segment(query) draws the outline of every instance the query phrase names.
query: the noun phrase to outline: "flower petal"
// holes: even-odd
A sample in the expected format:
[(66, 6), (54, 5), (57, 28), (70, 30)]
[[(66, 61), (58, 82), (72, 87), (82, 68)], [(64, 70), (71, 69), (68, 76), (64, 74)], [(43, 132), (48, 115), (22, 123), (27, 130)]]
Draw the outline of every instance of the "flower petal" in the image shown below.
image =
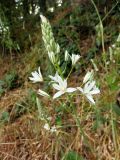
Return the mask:
[(32, 75), (32, 77), (29, 77), (30, 80), (34, 82), (32, 83), (41, 82), (43, 81), (42, 73), (41, 75), (40, 67), (39, 66), (38, 71), (39, 72), (35, 71), (31, 73)]
[(59, 85), (54, 83), (53, 85), (53, 89), (54, 88), (57, 90), (61, 90), (61, 89)]
[(95, 85), (95, 81), (90, 82), (89, 80), (85, 85), (84, 90), (85, 93), (89, 93), (91, 90)]
[(50, 95), (40, 89), (38, 91), (39, 96), (40, 95), (46, 97), (50, 97)]
[(56, 93), (55, 94), (53, 97), (53, 99), (55, 99), (59, 97), (63, 94), (65, 93), (61, 91), (59, 91)]
[(33, 77), (29, 77), (30, 80), (34, 82), (31, 83), (35, 83), (39, 81), (36, 81)]
[(93, 95), (87, 94), (86, 95), (87, 99), (93, 104), (95, 104), (95, 102), (92, 96)]
[(43, 78), (40, 70), (40, 66), (38, 69), (38, 73), (40, 74), (38, 74), (42, 82), (43, 80)]
[(71, 58), (72, 62), (72, 65), (75, 65), (78, 60), (79, 60), (81, 56), (80, 55), (72, 54)]
[(57, 72), (56, 72), (55, 76), (53, 76), (49, 75), (49, 78), (55, 82), (58, 83), (59, 81), (59, 76)]
[(95, 88), (93, 89), (95, 90), (90, 91), (90, 94), (99, 94), (100, 92), (100, 91), (97, 87)]
[(76, 88), (67, 88), (66, 92), (71, 93), (77, 90)]
[(52, 126), (50, 130), (52, 133), (57, 131), (57, 129), (55, 125), (53, 126)]
[(90, 71), (88, 71), (83, 80), (83, 83), (85, 83), (90, 80), (92, 80), (93, 76), (93, 69), (90, 73)]
[(44, 130), (45, 129), (49, 131), (50, 129), (50, 127), (48, 123), (47, 122), (44, 126)]
[(78, 90), (83, 93), (84, 92), (82, 88), (81, 87), (77, 87)]

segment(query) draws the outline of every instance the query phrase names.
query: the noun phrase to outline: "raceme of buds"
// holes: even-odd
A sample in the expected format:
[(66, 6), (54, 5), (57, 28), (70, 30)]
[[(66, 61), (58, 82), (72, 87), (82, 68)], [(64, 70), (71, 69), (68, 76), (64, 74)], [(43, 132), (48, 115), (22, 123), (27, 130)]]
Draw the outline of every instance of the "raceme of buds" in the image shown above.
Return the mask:
[(47, 50), (50, 61), (54, 64), (58, 62), (59, 60), (58, 53), (60, 53), (60, 47), (58, 43), (56, 43), (54, 38), (51, 26), (48, 20), (42, 15), (40, 15), (42, 23), (41, 22), (42, 36), (46, 50)]

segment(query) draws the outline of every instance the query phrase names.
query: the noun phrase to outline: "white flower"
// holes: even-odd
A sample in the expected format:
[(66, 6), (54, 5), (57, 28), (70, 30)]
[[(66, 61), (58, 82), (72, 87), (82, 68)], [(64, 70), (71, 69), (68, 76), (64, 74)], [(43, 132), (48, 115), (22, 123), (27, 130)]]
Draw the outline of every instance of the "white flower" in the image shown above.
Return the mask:
[(33, 77), (29, 77), (30, 80), (34, 82), (32, 83), (41, 82), (43, 81), (42, 73), (41, 75), (40, 67), (39, 66), (38, 71), (39, 72), (35, 71), (31, 73)]
[(53, 76), (49, 75), (49, 78), (53, 80), (51, 81), (54, 82), (59, 83), (59, 79), (60, 79), (62, 78), (58, 75), (57, 71), (55, 75), (56, 76)]
[(100, 91), (96, 86), (95, 81), (90, 82), (89, 80), (85, 85), (84, 88), (78, 87), (76, 88), (83, 93), (91, 103), (95, 104), (95, 102), (92, 96), (92, 95), (100, 93)]
[(74, 66), (78, 60), (79, 60), (81, 56), (80, 55), (72, 54), (71, 58), (72, 62), (73, 67)]
[(67, 92), (67, 93), (71, 93), (77, 90), (75, 89), (77, 88), (67, 88), (67, 80), (65, 79), (63, 80), (58, 74), (57, 72), (53, 78), (53, 76), (49, 76), (53, 81), (53, 88), (54, 88), (59, 91), (56, 93), (55, 94), (53, 97), (53, 99), (57, 98)]
[(90, 73), (90, 71), (87, 72), (83, 80), (83, 83), (85, 83), (92, 80), (93, 78), (93, 73), (94, 75), (93, 71), (93, 69)]
[(50, 126), (47, 122), (44, 126), (44, 130), (45, 128), (46, 130), (51, 132), (52, 133), (57, 131), (57, 129), (55, 125), (51, 127)]
[(70, 55), (69, 54), (67, 50), (65, 52), (65, 61), (68, 61)]
[(52, 133), (57, 131), (57, 129), (55, 125), (53, 126), (52, 126), (50, 130)]
[(45, 128), (48, 132), (50, 129), (50, 127), (48, 123), (47, 122), (44, 126), (44, 130)]
[(50, 95), (40, 89), (38, 91), (39, 96), (40, 95), (46, 97), (50, 97)]
[(42, 23), (47, 23), (47, 20), (45, 16), (41, 15), (40, 16), (40, 17), (42, 21)]

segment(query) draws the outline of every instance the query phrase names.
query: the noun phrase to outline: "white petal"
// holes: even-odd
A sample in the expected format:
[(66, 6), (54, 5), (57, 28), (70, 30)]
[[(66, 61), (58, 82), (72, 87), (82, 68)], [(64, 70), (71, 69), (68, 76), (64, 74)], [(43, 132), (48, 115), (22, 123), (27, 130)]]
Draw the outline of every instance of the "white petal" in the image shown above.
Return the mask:
[(34, 82), (31, 83), (35, 83), (39, 81), (36, 81), (33, 77), (29, 77), (30, 80)]
[(56, 93), (55, 94), (53, 97), (53, 99), (55, 99), (59, 97), (63, 94), (65, 93), (61, 91), (59, 91)]
[(40, 95), (46, 97), (50, 97), (50, 95), (40, 89), (38, 91), (39, 96)]
[(100, 92), (101, 91), (97, 88), (93, 89), (95, 90), (90, 91), (90, 94), (99, 94)]
[(50, 129), (50, 127), (48, 123), (47, 122), (44, 126), (44, 130), (45, 129), (49, 131)]
[(39, 72), (35, 71), (31, 73), (33, 77), (29, 77), (30, 80), (34, 82), (32, 83), (41, 82), (43, 81), (43, 79), (42, 75), (40, 71), (40, 67), (39, 66), (38, 71)]
[(43, 80), (43, 78), (40, 70), (40, 66), (38, 69), (38, 73), (40, 74), (38, 74), (42, 82)]
[(67, 81), (62, 79), (58, 74), (58, 78), (57, 76), (58, 80), (58, 82), (60, 86), (64, 86), (65, 89), (67, 85)]
[(78, 60), (79, 60), (81, 56), (79, 55), (72, 54), (71, 58), (72, 62), (72, 65), (75, 65)]
[(83, 93), (83, 89), (81, 87), (77, 87), (78, 90)]
[(92, 96), (92, 95), (87, 94), (86, 96), (91, 103), (95, 104), (95, 102)]
[[(56, 89), (56, 85), (55, 84), (55, 89), (60, 90), (65, 90), (67, 87), (67, 80), (65, 79), (64, 81), (58, 74), (57, 72), (54, 77), (50, 75), (49, 76), (54, 82), (58, 83), (59, 87), (58, 89), (58, 85)], [(53, 85), (53, 87), (54, 87), (54, 86)]]
[(39, 79), (40, 79), (39, 76), (39, 75), (36, 71), (31, 73), (34, 78)]
[(71, 93), (77, 90), (76, 88), (67, 88), (66, 92)]
[(49, 78), (54, 81), (58, 83), (59, 79), (58, 81), (59, 77), (59, 76), (57, 72), (56, 72), (55, 76), (53, 76), (49, 75)]
[(54, 126), (52, 126), (50, 130), (52, 133), (57, 131), (55, 124)]
[(53, 89), (54, 88), (57, 90), (61, 90), (61, 89), (59, 85), (54, 83), (53, 85)]
[(83, 80), (83, 83), (85, 83), (90, 80), (92, 80), (93, 76), (93, 70), (90, 72), (88, 71)]
[(62, 80), (59, 84), (61, 87), (62, 88), (66, 89), (67, 87), (67, 80), (65, 79), (66, 80)]
[(54, 77), (50, 75), (49, 74), (49, 78), (54, 81), (56, 80), (55, 77)]
[(90, 82), (89, 80), (85, 85), (84, 90), (85, 93), (89, 93), (91, 90), (95, 85), (95, 81)]

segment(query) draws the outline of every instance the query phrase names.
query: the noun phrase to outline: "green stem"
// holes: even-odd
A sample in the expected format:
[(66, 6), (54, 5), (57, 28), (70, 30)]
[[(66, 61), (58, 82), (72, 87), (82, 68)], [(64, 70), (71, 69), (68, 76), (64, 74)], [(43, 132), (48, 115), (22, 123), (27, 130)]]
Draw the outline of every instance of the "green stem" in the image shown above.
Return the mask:
[[(100, 25), (100, 26), (104, 26), (102, 24), (102, 21), (98, 10), (94, 1), (92, 0), (91, 1), (95, 9), (99, 19)], [(102, 43), (103, 53), (105, 53), (104, 40), (104, 38), (103, 27), (100, 27), (101, 33)]]
[(115, 5), (109, 10), (111, 11), (108, 11), (108, 12), (102, 20), (102, 22), (105, 20), (112, 11), (113, 9), (114, 11), (114, 9), (118, 4), (118, 0)]
[(70, 74), (71, 74), (74, 67), (73, 65), (67, 77), (67, 80), (69, 78)]
[[(102, 44), (103, 56), (103, 60), (105, 64), (105, 67), (107, 67), (106, 62), (106, 56), (104, 42), (104, 34), (102, 21), (98, 10), (94, 1), (95, 0), (91, 0), (92, 3), (95, 9), (98, 16), (100, 25), (101, 37)], [(107, 69), (106, 68), (106, 70), (107, 70)]]
[(56, 68), (56, 72), (57, 70), (59, 74), (63, 79), (63, 74), (59, 65), (57, 63), (55, 64)]
[[(82, 127), (81, 128), (81, 124), (80, 119), (76, 110), (76, 107), (71, 103), (70, 104), (71, 109), (72, 107), (73, 114), (72, 115), (76, 122), (76, 127), (77, 125), (80, 130), (80, 132), (84, 139), (85, 144), (87, 144), (87, 145), (90, 149), (92, 153), (96, 153), (95, 152), (92, 146), (91, 146), (87, 137), (85, 134), (85, 133)], [(70, 103), (71, 101), (72, 103), (72, 98), (71, 100), (72, 97), (69, 96)]]
[(113, 112), (112, 103), (111, 105), (111, 123), (112, 131), (113, 141), (116, 152), (117, 154), (117, 150), (118, 146), (117, 148), (116, 135), (115, 126), (114, 121)]

